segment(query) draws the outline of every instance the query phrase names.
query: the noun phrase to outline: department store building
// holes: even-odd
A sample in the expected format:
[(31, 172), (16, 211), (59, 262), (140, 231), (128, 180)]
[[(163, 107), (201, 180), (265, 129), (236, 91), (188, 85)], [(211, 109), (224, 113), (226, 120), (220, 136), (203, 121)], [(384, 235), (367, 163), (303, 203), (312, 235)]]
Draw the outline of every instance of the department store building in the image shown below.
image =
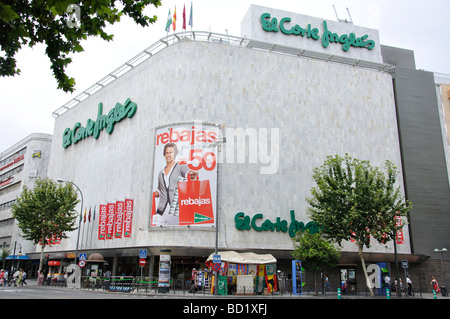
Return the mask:
[[(144, 273), (156, 277), (160, 255), (170, 255), (172, 276), (200, 267), (214, 250), (273, 254), (280, 272), (290, 274), (293, 247), (292, 237), (295, 232), (314, 228), (307, 215), (306, 197), (310, 195), (313, 168), (321, 165), (328, 155), (349, 155), (381, 167), (389, 159), (399, 168), (398, 184), (405, 196), (414, 205), (408, 220), (398, 220), (404, 227), (397, 237), (398, 260), (408, 260), (410, 273), (416, 283), (428, 284), (430, 269), (440, 276), (438, 256), (432, 250), (449, 246), (450, 194), (447, 167), (448, 144), (443, 113), (439, 105), (433, 73), (416, 70), (413, 51), (381, 45), (378, 31), (343, 22), (336, 22), (280, 10), (252, 5), (242, 21), (241, 37), (197, 31), (172, 34), (156, 42), (54, 112), (55, 123), (47, 174), (50, 178), (72, 182), (81, 190), (84, 202), (76, 208), (88, 217), (79, 230), (45, 250), (52, 260), (67, 264), (73, 259), (78, 241), (78, 253), (100, 253), (107, 262), (99, 272), (109, 269), (114, 274), (130, 274), (139, 272), (139, 250), (146, 250), (148, 255)], [(336, 287), (341, 275), (352, 276), (359, 284), (364, 285), (356, 244), (349, 242), (343, 244), (340, 264), (334, 269), (327, 270)], [(385, 245), (375, 243), (365, 251), (366, 262), (394, 272), (394, 244)], [(32, 259), (39, 259), (39, 246), (27, 255)], [(187, 178), (194, 170), (196, 179)]]

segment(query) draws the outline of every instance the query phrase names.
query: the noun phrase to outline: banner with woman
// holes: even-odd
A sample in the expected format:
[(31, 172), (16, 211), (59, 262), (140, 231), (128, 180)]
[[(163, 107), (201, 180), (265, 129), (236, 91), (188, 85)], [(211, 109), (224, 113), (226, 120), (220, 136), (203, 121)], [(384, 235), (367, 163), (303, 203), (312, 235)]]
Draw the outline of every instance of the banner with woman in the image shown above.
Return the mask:
[(217, 197), (217, 143), (221, 135), (220, 126), (213, 124), (207, 124), (200, 122), (191, 122), (167, 125), (157, 128), (155, 134), (155, 144), (152, 193), (151, 226), (208, 225), (214, 225), (216, 213)]

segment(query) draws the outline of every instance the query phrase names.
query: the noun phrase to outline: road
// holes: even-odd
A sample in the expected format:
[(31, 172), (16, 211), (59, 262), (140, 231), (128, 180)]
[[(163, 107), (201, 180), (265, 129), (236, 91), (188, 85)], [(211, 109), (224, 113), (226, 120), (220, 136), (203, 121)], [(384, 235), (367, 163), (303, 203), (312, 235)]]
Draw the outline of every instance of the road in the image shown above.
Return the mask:
[(95, 291), (60, 288), (46, 287), (41, 287), (33, 285), (21, 287), (0, 287), (0, 300), (7, 299), (151, 299), (153, 296), (135, 294), (102, 292)]

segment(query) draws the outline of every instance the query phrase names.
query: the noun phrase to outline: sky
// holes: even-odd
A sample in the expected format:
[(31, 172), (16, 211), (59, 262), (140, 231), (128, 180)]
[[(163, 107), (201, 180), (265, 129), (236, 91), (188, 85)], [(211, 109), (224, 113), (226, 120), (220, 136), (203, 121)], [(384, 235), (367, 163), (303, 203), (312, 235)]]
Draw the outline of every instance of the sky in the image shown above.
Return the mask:
[(157, 8), (150, 6), (146, 9), (146, 14), (159, 16), (157, 22), (145, 28), (137, 26), (130, 18), (123, 18), (121, 22), (107, 28), (108, 32), (114, 34), (114, 40), (109, 42), (96, 38), (89, 38), (82, 43), (84, 52), (71, 55), (72, 63), (67, 69), (67, 74), (76, 79), (75, 93), (65, 93), (57, 88), (57, 83), (53, 77), (48, 58), (45, 54), (45, 45), (37, 45), (33, 48), (23, 47), (16, 56), (21, 74), (14, 77), (0, 77), (0, 106), (1, 114), (0, 137), (0, 154), (33, 132), (53, 134), (55, 120), (52, 115), (54, 111), (102, 78), (166, 35), (165, 27), (169, 10), (173, 13), (176, 6), (177, 18), (177, 32), (181, 32), (183, 6), (186, 6), (186, 15), (188, 20), (191, 3), (193, 4), (193, 31), (209, 31), (237, 36), (241, 35), (240, 28), (242, 19), (251, 4), (259, 5), (330, 20), (337, 21), (334, 5), (339, 19), (349, 19), (347, 8), (355, 25), (379, 30), (381, 44), (407, 49), (414, 51), (417, 69), (441, 73), (450, 79), (450, 25), (449, 20), (450, 0), (316, 0), (312, 1), (296, 0), (281, 0), (277, 1), (259, 0), (194, 0), (190, 1), (172, 0), (162, 0), (162, 5)]

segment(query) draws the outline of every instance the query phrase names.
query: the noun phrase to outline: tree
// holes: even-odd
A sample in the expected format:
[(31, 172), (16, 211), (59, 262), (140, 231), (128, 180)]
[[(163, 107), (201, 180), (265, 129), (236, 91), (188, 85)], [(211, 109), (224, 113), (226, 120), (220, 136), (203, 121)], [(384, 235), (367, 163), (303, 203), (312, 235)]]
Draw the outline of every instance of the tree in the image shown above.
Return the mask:
[(317, 272), (320, 271), (323, 266), (330, 266), (332, 267), (338, 263), (340, 258), (340, 253), (332, 243), (324, 238), (320, 232), (312, 234), (308, 231), (302, 232), (297, 232), (294, 238), (292, 239), (294, 244), (294, 250), (292, 254), (294, 258), (302, 261), (306, 265), (304, 266), (314, 271), (314, 284), (315, 294), (317, 294)]
[(365, 247), (369, 248), (372, 236), (377, 242), (385, 244), (389, 241), (395, 239), (396, 234), (401, 228), (397, 222), (397, 218), (405, 217), (412, 208), (411, 203), (404, 200), (400, 187), (395, 185), (398, 174), (397, 167), (391, 162), (386, 160), (385, 167), (386, 173), (382, 172), (379, 168), (371, 166), (369, 162), (351, 158), (347, 153), (344, 158), (337, 155), (333, 157), (329, 155), (322, 166), (314, 169), (313, 176), (316, 186), (311, 189), (311, 197), (306, 199), (310, 206), (308, 210), (309, 217), (321, 226), (324, 234), (341, 245), (342, 241), (354, 240), (357, 246), (367, 286), (372, 296), (373, 294), (364, 261), (363, 251)]
[(3, 247), (0, 257), (1, 258), (3, 263), (2, 264), (2, 269), (6, 268), (5, 267), (6, 259), (6, 257), (9, 255), (10, 251), (4, 248)]
[(46, 54), (51, 62), (51, 68), (58, 83), (58, 88), (66, 92), (74, 92), (75, 80), (66, 75), (65, 68), (72, 60), (68, 54), (84, 51), (80, 42), (90, 36), (99, 36), (108, 42), (113, 39), (113, 35), (105, 32), (107, 23), (112, 25), (120, 20), (123, 15), (129, 16), (139, 25), (144, 27), (156, 22), (157, 16), (149, 17), (143, 14), (143, 10), (150, 4), (156, 7), (162, 5), (160, 0), (143, 0), (139, 1), (123, 0), (119, 1), (109, 0), (53, 0), (49, 1), (37, 0), (33, 1), (21, 0), (0, 0), (0, 76), (12, 76), (21, 73), (16, 64), (15, 55), (24, 44), (32, 47), (38, 43), (46, 44)]
[(22, 233), (22, 237), (36, 244), (41, 243), (40, 269), (42, 269), (44, 248), (51, 243), (51, 240), (57, 238), (67, 238), (66, 233), (77, 229), (76, 221), (78, 213), (73, 210), (79, 202), (78, 196), (76, 191), (71, 183), (60, 184), (48, 178), (44, 179), (38, 178), (34, 190), (24, 186), (20, 197), (17, 198), (17, 202), (12, 207), (12, 215), (17, 221), (20, 229)]

